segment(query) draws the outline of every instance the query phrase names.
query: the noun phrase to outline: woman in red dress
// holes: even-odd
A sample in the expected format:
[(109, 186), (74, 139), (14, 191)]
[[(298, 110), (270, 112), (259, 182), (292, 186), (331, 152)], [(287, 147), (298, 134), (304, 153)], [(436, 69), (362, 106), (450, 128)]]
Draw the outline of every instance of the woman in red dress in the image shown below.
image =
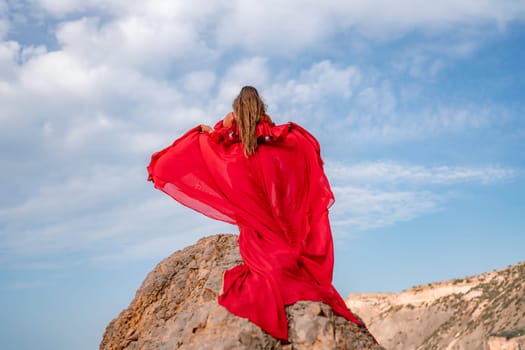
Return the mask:
[(335, 200), (324, 172), (318, 141), (302, 127), (292, 122), (281, 125), (275, 125), (266, 113), (264, 104), (255, 88), (246, 85), (233, 102), (233, 112), (218, 122), (213, 129), (204, 125), (193, 128), (167, 148), (153, 154), (148, 168), (149, 178), (155, 186), (181, 203), (210, 217), (239, 226), (239, 249), (244, 263), (225, 272), (223, 292), (217, 301), (235, 315), (249, 319), (275, 338), (288, 340), (288, 327), (285, 306), (301, 300), (320, 301), (330, 306), (335, 313), (360, 326), (365, 326), (351, 312), (332, 284), (333, 262), (333, 243), (327, 210)]

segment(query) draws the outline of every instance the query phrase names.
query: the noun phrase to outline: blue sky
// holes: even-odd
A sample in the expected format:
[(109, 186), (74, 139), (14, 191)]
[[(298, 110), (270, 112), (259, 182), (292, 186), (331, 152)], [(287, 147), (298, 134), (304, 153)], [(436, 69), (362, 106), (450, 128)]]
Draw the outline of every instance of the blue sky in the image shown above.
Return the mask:
[(523, 152), (525, 137), (525, 1), (442, 1), (435, 3), (410, 0), (390, 1), (214, 1), (56, 0), (0, 1), (0, 308), (0, 336), (6, 349), (96, 349), (106, 324), (128, 305), (145, 276), (162, 258), (202, 237), (221, 232), (237, 232), (236, 228), (207, 219), (181, 206), (147, 183), (145, 168), (152, 154), (198, 123), (213, 123), (230, 111), (231, 102), (242, 85), (250, 84), (258, 87), (275, 122), (299, 122), (318, 137), (336, 199), (330, 215), (336, 246), (335, 285), (344, 297), (351, 292), (397, 291), (421, 284), (489, 271), (525, 260), (525, 157)]

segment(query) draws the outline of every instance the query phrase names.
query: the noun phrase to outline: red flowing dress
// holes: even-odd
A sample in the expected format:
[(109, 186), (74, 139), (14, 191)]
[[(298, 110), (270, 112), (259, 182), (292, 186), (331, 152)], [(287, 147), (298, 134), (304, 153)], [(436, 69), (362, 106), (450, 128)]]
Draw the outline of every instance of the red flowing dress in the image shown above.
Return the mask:
[(156, 188), (166, 193), (184, 205), (215, 219), (236, 225), (240, 228), (239, 249), (244, 263), (225, 272), (223, 293), (218, 297), (218, 302), (235, 315), (249, 319), (273, 337), (288, 340), (288, 327), (285, 306), (301, 300), (320, 301), (330, 306), (335, 313), (360, 326), (365, 326), (351, 312), (332, 284), (333, 262), (333, 243), (327, 210), (335, 200), (324, 171), (318, 141), (302, 127), (294, 123), (276, 125), (264, 116), (256, 127), (258, 147), (255, 153), (249, 157), (245, 157), (235, 121), (228, 127), (219, 121), (211, 133), (201, 132), (199, 127), (194, 127), (168, 147), (153, 154), (147, 168), (149, 175), (148, 180), (153, 182)]

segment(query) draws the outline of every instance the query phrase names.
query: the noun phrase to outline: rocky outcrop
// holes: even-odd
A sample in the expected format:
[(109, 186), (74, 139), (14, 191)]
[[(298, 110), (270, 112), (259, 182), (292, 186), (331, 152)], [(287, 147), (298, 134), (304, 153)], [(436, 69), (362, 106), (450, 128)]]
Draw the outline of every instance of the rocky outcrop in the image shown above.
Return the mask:
[(146, 278), (129, 307), (108, 325), (100, 345), (100, 349), (108, 350), (127, 349), (131, 350), (194, 349), (332, 349), (378, 350), (383, 348), (374, 343), (372, 336), (364, 329), (333, 314), (329, 306), (316, 302), (299, 302), (286, 308), (289, 322), (290, 344), (284, 344), (264, 332), (257, 326), (245, 319), (234, 316), (216, 302), (221, 289), (223, 272), (242, 262), (238, 250), (236, 235), (217, 235), (199, 240), (196, 244), (175, 253), (160, 263)]
[(519, 345), (520, 339), (512, 339), (508, 336), (502, 338), (493, 336), (495, 334), (514, 334), (514, 330), (519, 330), (525, 327), (525, 261), (502, 270), (469, 277), (420, 286), (398, 293), (355, 294), (348, 297), (347, 304), (355, 312), (362, 315), (370, 330), (382, 345), (391, 350), (438, 349), (484, 350), (503, 349), (525, 349), (524, 345)]
[(525, 335), (523, 336), (515, 337), (511, 338), (500, 336), (493, 336), (489, 337), (488, 342), (488, 350), (525, 350)]

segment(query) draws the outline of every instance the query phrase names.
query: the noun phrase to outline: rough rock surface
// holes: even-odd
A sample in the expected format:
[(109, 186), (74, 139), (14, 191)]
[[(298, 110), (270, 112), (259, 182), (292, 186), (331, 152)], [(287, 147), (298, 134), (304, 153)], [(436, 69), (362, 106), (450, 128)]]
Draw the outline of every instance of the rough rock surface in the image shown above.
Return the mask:
[(334, 315), (329, 307), (321, 303), (303, 301), (287, 307), (287, 313), (289, 322), (290, 344), (284, 344), (264, 332), (257, 326), (245, 319), (234, 316), (216, 302), (222, 286), (222, 275), (224, 271), (242, 262), (239, 254), (236, 235), (216, 235), (199, 240), (196, 244), (175, 253), (160, 263), (146, 278), (129, 307), (108, 325), (100, 345), (100, 349), (110, 350), (123, 349), (135, 350), (142, 349), (160, 350), (167, 349), (295, 349), (333, 349), (378, 350), (383, 348), (374, 343), (373, 338), (367, 330), (360, 328), (340, 317)]
[[(391, 350), (419, 350), (436, 349), (481, 350), (520, 349), (519, 344), (525, 328), (525, 261), (501, 270), (496, 270), (484, 274), (424, 285), (415, 287), (400, 293), (354, 294), (349, 296), (347, 303), (352, 310), (362, 315), (370, 330), (382, 345)], [(520, 348), (525, 350), (525, 345)]]
[(488, 340), (488, 350), (525, 350), (525, 336), (522, 336), (511, 338), (496, 336), (491, 336)]

